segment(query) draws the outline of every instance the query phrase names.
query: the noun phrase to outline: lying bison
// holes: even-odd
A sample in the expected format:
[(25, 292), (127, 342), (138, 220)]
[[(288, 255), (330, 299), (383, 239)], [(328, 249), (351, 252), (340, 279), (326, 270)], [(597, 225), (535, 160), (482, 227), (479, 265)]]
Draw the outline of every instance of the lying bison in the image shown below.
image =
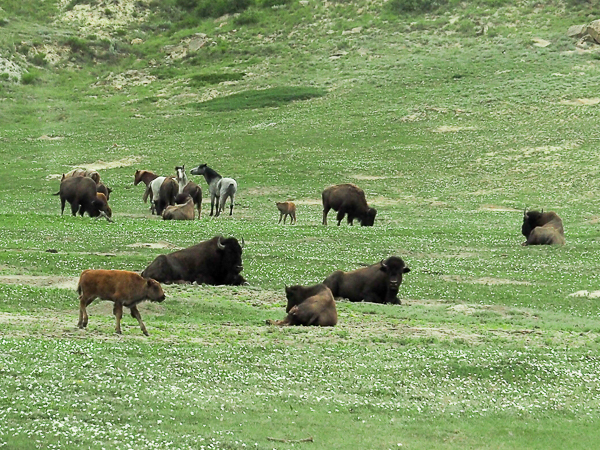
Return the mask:
[(144, 334), (149, 335), (136, 305), (145, 300), (161, 302), (166, 298), (160, 283), (152, 279), (145, 279), (135, 272), (116, 270), (93, 270), (89, 269), (82, 272), (77, 286), (80, 302), (80, 307), (78, 328), (86, 328), (88, 323), (88, 316), (86, 308), (97, 298), (114, 302), (113, 312), (116, 318), (115, 332), (121, 334), (120, 323), (123, 311), (123, 306), (129, 308), (132, 316), (137, 319)]
[(526, 237), (526, 241), (522, 243), (523, 246), (534, 245), (565, 245), (564, 229), (561, 218), (554, 212), (547, 212), (529, 211), (525, 210), (524, 215), (522, 229), (522, 234)]
[(70, 202), (72, 214), (74, 217), (78, 211), (81, 216), (87, 212), (92, 217), (97, 217), (102, 216), (108, 219), (113, 215), (104, 194), (97, 192), (97, 184), (90, 178), (77, 176), (62, 179), (59, 192), (55, 194), (60, 196), (61, 204), (61, 215), (64, 213), (65, 203)]
[(325, 279), (323, 283), (330, 289), (335, 297), (339, 297), (346, 298), (353, 302), (367, 301), (377, 303), (388, 303), (399, 304), (401, 303), (397, 296), (399, 288), (403, 278), (403, 274), (410, 272), (410, 270), (401, 258), (393, 256), (376, 264), (349, 272), (335, 271)]
[(286, 296), (288, 301), (286, 309), (287, 316), (282, 320), (277, 321), (271, 320), (267, 320), (267, 324), (282, 326), (292, 326), (299, 325), (308, 326), (312, 325), (317, 326), (335, 326), (337, 323), (337, 312), (334, 298), (330, 289), (322, 283), (317, 285), (306, 287), (298, 285), (285, 288)]
[(194, 204), (192, 197), (186, 194), (178, 194), (175, 200), (176, 201), (176, 205), (167, 206), (164, 210), (162, 214), (163, 220), (194, 220), (195, 215)]
[(247, 284), (245, 279), (239, 274), (243, 270), (242, 261), (243, 238), (241, 246), (235, 238), (224, 238), (218, 235), (211, 239), (185, 249), (156, 257), (152, 263), (141, 273), (144, 278), (151, 278), (164, 283), (191, 283), (215, 285), (238, 285)]
[(323, 225), (327, 225), (327, 216), (331, 208), (337, 211), (338, 227), (346, 214), (348, 224), (353, 225), (354, 218), (359, 220), (362, 226), (373, 226), (375, 217), (377, 212), (376, 209), (369, 207), (366, 201), (365, 195), (363, 190), (353, 184), (341, 184), (328, 187), (322, 192), (323, 212)]

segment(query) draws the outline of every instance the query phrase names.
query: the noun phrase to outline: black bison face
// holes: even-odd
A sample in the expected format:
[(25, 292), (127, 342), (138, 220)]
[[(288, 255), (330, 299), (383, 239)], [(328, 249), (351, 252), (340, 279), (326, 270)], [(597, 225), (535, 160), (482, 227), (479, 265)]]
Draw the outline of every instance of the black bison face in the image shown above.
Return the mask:
[(223, 267), (227, 267), (236, 277), (243, 270), (242, 259), (242, 254), (244, 243), (243, 237), (241, 245), (236, 238), (231, 238), (223, 239), (220, 237), (217, 242), (217, 251), (220, 253)]
[(289, 313), (292, 308), (297, 305), (301, 303), (304, 299), (304, 293), (302, 287), (298, 285), (294, 286), (286, 286), (285, 289), (286, 297), (288, 301), (286, 308), (286, 313)]
[(195, 168), (191, 169), (190, 173), (194, 175), (204, 175), (206, 171), (207, 164), (201, 164)]
[(378, 211), (374, 208), (369, 208), (366, 213), (362, 221), (361, 222), (361, 226), (373, 226), (374, 224), (375, 217)]
[(527, 238), (535, 227), (542, 225), (541, 223), (542, 213), (535, 211), (525, 211), (523, 221), (522, 230), (522, 234)]
[(388, 286), (390, 290), (397, 292), (399, 288), (403, 278), (403, 274), (410, 272), (410, 268), (407, 267), (402, 259), (398, 257), (391, 257), (386, 260), (382, 260), (380, 270), (385, 273), (388, 281)]

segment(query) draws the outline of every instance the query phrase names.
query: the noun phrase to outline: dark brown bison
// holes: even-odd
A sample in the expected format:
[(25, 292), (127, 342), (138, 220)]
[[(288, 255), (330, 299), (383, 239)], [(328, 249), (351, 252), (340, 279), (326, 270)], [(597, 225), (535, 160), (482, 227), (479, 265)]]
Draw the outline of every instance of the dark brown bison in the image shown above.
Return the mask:
[(290, 218), (290, 224), (296, 223), (296, 207), (294, 203), (289, 201), (287, 202), (276, 202), (276, 206), (280, 213), (279, 222), (277, 223), (281, 223), (283, 217), (284, 225), (289, 214)]
[(323, 212), (323, 225), (327, 225), (327, 215), (330, 209), (337, 211), (338, 227), (346, 214), (348, 223), (353, 226), (353, 219), (359, 220), (362, 226), (373, 226), (375, 217), (377, 212), (376, 209), (369, 207), (366, 201), (365, 195), (363, 190), (353, 184), (341, 184), (328, 187), (322, 192)]
[(534, 245), (565, 245), (564, 229), (561, 218), (554, 212), (547, 212), (529, 211), (525, 210), (524, 215), (522, 229), (522, 234), (526, 237), (526, 241), (522, 243), (523, 246)]
[(192, 199), (197, 208), (198, 215), (198, 219), (200, 219), (202, 206), (202, 190), (200, 186), (194, 182), (190, 181), (185, 186), (181, 194), (189, 195)]
[(159, 256), (141, 273), (144, 278), (152, 278), (164, 283), (191, 283), (215, 285), (240, 285), (247, 284), (244, 278), (239, 274), (243, 269), (242, 260), (243, 238), (241, 246), (235, 238), (224, 238), (220, 235), (191, 247), (168, 254)]
[(334, 298), (330, 289), (322, 283), (317, 285), (306, 287), (298, 285), (285, 288), (286, 296), (288, 301), (286, 309), (287, 317), (280, 321), (267, 320), (267, 324), (283, 326), (294, 326), (298, 325), (309, 326), (335, 326), (337, 323), (337, 312)]
[(78, 327), (83, 328), (87, 327), (88, 321), (87, 306), (97, 298), (114, 302), (113, 312), (116, 318), (116, 333), (121, 334), (120, 323), (123, 311), (123, 306), (129, 308), (132, 316), (137, 319), (144, 334), (149, 335), (136, 305), (145, 300), (161, 302), (166, 298), (161, 286), (156, 280), (144, 278), (135, 272), (116, 270), (93, 270), (89, 269), (82, 272), (77, 286), (80, 302), (80, 307)]
[(410, 270), (401, 258), (393, 256), (387, 259), (375, 264), (349, 272), (335, 271), (325, 279), (323, 283), (330, 289), (335, 297), (339, 297), (346, 298), (353, 302), (368, 301), (366, 302), (399, 304), (401, 303), (397, 296), (399, 288), (403, 278), (403, 274), (410, 272)]
[(179, 194), (179, 186), (177, 181), (174, 177), (170, 176), (165, 178), (165, 179), (160, 186), (158, 199), (155, 199), (156, 213), (158, 215), (162, 215), (162, 213), (167, 206), (174, 205), (176, 196)]
[(78, 211), (81, 216), (86, 212), (92, 217), (96, 217), (103, 216), (109, 218), (112, 216), (112, 212), (108, 204), (105, 196), (101, 193), (97, 193), (97, 185), (91, 178), (77, 176), (63, 179), (60, 186), (59, 192), (55, 194), (60, 196), (61, 204), (61, 216), (64, 212), (65, 202), (70, 202), (72, 214), (74, 217)]

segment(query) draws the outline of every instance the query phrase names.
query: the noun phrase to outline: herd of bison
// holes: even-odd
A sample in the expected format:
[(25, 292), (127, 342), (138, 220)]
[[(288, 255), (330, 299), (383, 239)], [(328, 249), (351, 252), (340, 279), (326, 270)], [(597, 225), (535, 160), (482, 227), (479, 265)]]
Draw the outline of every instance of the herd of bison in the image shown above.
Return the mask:
[[(117, 270), (83, 270), (77, 288), (80, 301), (79, 328), (86, 328), (88, 321), (86, 307), (97, 298), (114, 302), (115, 332), (121, 334), (120, 323), (124, 306), (130, 309), (132, 317), (137, 319), (144, 334), (149, 335), (136, 305), (145, 300), (161, 302), (166, 298), (160, 283), (192, 283), (214, 285), (248, 285), (242, 274), (242, 252), (244, 243), (232, 238), (216, 237), (185, 249), (156, 257), (141, 273)], [(285, 319), (269, 320), (268, 324), (283, 326), (294, 325), (334, 326), (338, 323), (335, 298), (345, 298), (351, 301), (400, 304), (398, 292), (404, 274), (411, 271), (400, 257), (393, 256), (372, 265), (348, 272), (336, 271), (314, 286), (285, 286), (287, 302)], [(145, 183), (144, 203), (149, 199), (152, 213), (160, 215), (166, 220), (195, 220), (195, 208), (200, 219), (202, 200), (202, 189), (196, 183), (187, 180), (184, 166), (176, 166), (176, 176), (160, 177), (147, 170), (136, 170), (134, 184)], [(78, 169), (62, 176), (59, 192), (62, 215), (67, 201), (71, 206), (72, 215), (87, 213), (91, 217), (111, 219), (112, 211), (108, 203), (112, 190), (103, 184), (97, 171)], [(352, 184), (341, 184), (326, 188), (322, 193), (323, 211), (323, 225), (327, 225), (327, 215), (331, 209), (337, 212), (337, 226), (345, 217), (351, 226), (356, 218), (362, 226), (373, 226), (377, 211), (368, 205), (363, 190)], [(527, 239), (522, 245), (565, 245), (562, 220), (555, 212), (524, 211), (522, 233)], [(224, 178), (205, 164), (191, 170), (191, 174), (205, 176), (211, 199), (211, 215), (217, 216), (225, 209), (225, 200), (230, 199), (230, 215), (232, 215), (237, 184), (233, 178)], [(279, 223), (290, 217), (290, 224), (296, 223), (296, 209), (293, 202), (276, 202), (280, 214)]]

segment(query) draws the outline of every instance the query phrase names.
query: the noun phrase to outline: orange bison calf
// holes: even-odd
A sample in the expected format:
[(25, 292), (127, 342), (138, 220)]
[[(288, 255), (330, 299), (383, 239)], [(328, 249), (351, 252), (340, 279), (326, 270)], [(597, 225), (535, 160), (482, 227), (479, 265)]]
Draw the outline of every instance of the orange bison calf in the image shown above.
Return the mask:
[(287, 316), (282, 320), (277, 321), (271, 320), (267, 320), (266, 324), (282, 326), (298, 325), (309, 326), (335, 326), (337, 323), (337, 312), (334, 298), (330, 289), (323, 284), (317, 284), (317, 285), (306, 287), (298, 285), (285, 288), (286, 296), (288, 301), (286, 309)]
[(144, 334), (149, 335), (136, 305), (145, 300), (161, 302), (166, 298), (160, 283), (153, 279), (145, 278), (134, 272), (117, 270), (96, 270), (88, 269), (81, 273), (77, 289), (80, 301), (80, 307), (78, 327), (85, 328), (88, 323), (88, 318), (86, 307), (97, 298), (114, 302), (113, 312), (116, 318), (116, 324), (115, 333), (122, 334), (120, 324), (124, 306), (129, 308), (132, 316), (137, 319)]
[(292, 202), (276, 202), (276, 206), (280, 213), (279, 222), (280, 224), (283, 217), (283, 223), (285, 224), (288, 214), (290, 217), (290, 224), (296, 223), (296, 205)]

